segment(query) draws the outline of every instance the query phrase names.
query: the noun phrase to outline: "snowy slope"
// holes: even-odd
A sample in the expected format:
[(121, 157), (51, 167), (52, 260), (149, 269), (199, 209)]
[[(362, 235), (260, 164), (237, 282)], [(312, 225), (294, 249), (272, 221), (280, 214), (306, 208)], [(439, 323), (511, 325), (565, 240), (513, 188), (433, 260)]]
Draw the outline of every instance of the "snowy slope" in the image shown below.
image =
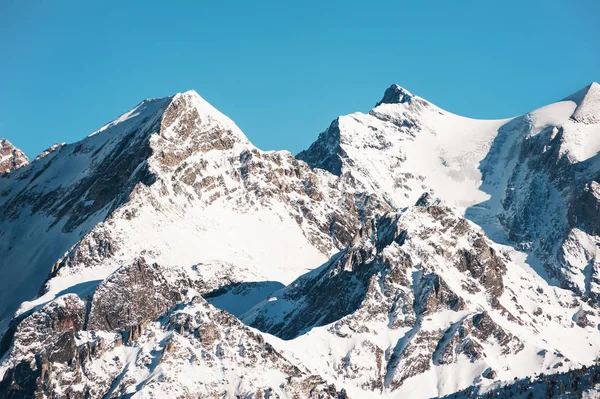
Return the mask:
[(107, 125), (98, 132), (77, 143), (68, 145), (19, 169), (0, 179), (0, 233), (2, 237), (0, 241), (0, 271), (5, 277), (0, 283), (0, 327), (5, 327), (16, 309), (22, 301), (34, 298), (51, 271), (52, 265), (114, 209), (127, 200), (130, 192), (138, 182), (149, 182), (145, 164), (149, 149), (145, 143), (147, 135), (158, 127), (160, 110), (166, 107), (168, 100), (153, 100), (144, 102), (120, 118), (120, 122)]
[[(209, 105), (193, 91), (173, 97), (168, 106), (161, 105), (150, 130), (136, 130), (148, 156), (135, 168), (149, 177), (144, 181), (132, 180), (128, 201), (121, 206), (113, 202), (108, 212), (101, 214), (104, 219), (87, 232), (79, 229), (80, 240), (70, 248), (62, 245), (63, 256), (55, 255), (52, 263), (37, 263), (48, 270), (52, 266), (51, 278), (45, 286), (42, 296), (34, 301), (23, 304), (19, 313), (50, 300), (58, 293), (75, 292), (80, 286), (101, 280), (119, 266), (130, 262), (140, 254), (162, 264), (186, 266), (193, 275), (199, 274), (207, 279), (216, 275), (216, 285), (226, 279), (230, 282), (272, 280), (287, 284), (300, 274), (322, 263), (337, 247), (348, 243), (364, 217), (388, 208), (377, 200), (342, 192), (335, 177), (321, 171), (314, 171), (287, 152), (263, 152), (254, 148), (232, 122)], [(138, 113), (134, 110), (86, 139), (91, 140), (111, 135), (111, 129), (117, 129)], [(57, 235), (61, 240), (70, 237), (63, 229)], [(92, 203), (93, 199), (86, 198), (82, 204)]]
[[(319, 265), (340, 246), (347, 245), (363, 220), (389, 208), (373, 196), (348, 193), (339, 188), (339, 179), (323, 171), (314, 171), (287, 152), (263, 152), (253, 147), (233, 122), (213, 108), (193, 91), (164, 99), (148, 100), (78, 143), (56, 147), (27, 167), (8, 176), (2, 181), (2, 231), (10, 239), (2, 241), (2, 270), (9, 278), (2, 281), (3, 329), (5, 334), (1, 352), (8, 351), (22, 320), (54, 303), (52, 299), (74, 293), (84, 300), (97, 293), (98, 284), (142, 254), (148, 261), (179, 268), (198, 284), (198, 292), (209, 292), (227, 284), (269, 280), (282, 284)], [(8, 325), (15, 310), (16, 318)]]
[(318, 269), (298, 279), (246, 313), (241, 319), (252, 326), (290, 341), (286, 342), (274, 341), (274, 345), (292, 354), (317, 373), (343, 386), (351, 393), (358, 388), (393, 397), (431, 397), (449, 394), (478, 382), (484, 384), (496, 379), (509, 380), (514, 377), (558, 371), (592, 364), (600, 354), (600, 338), (597, 333), (599, 312), (569, 291), (551, 286), (526, 263), (523, 254), (490, 242), (479, 228), (445, 206), (433, 205), (425, 207), (410, 207), (398, 215), (389, 215), (363, 230), (355, 243)]
[(31, 397), (35, 396), (80, 398), (97, 397), (249, 397), (308, 397), (331, 398), (338, 397), (335, 387), (327, 384), (323, 379), (292, 363), (233, 316), (212, 307), (196, 293), (197, 285), (180, 270), (147, 263), (144, 258), (138, 258), (132, 264), (120, 268), (98, 286), (90, 304), (86, 305), (77, 295), (68, 294), (46, 305), (22, 321), (16, 330), (10, 355), (4, 360), (4, 367), (9, 367), (0, 383), (0, 394), (4, 397)]
[[(479, 189), (482, 177), (478, 166), (489, 150), (499, 130), (508, 120), (489, 121), (469, 119), (449, 113), (393, 84), (386, 92), (382, 101), (367, 114), (357, 113), (337, 118), (310, 148), (298, 154), (299, 158), (307, 161), (311, 166), (324, 168), (337, 175), (349, 174), (368, 189), (381, 194), (394, 206), (401, 207), (414, 204), (425, 189), (431, 190), (433, 194), (445, 200), (449, 205), (464, 208), (489, 198), (487, 194)], [(390, 92), (403, 91), (402, 99), (396, 102)]]
[[(595, 265), (595, 250), (585, 251), (595, 240), (596, 218), (588, 213), (596, 209), (594, 180), (598, 178), (600, 167), (596, 155), (600, 150), (600, 123), (595, 119), (600, 113), (599, 93), (600, 85), (594, 83), (563, 100), (512, 119), (494, 121), (474, 120), (451, 114), (396, 85), (391, 86), (376, 107), (367, 114), (357, 113), (337, 118), (310, 148), (297, 155), (312, 166), (325, 169), (348, 180), (356, 181), (361, 189), (381, 195), (392, 207), (400, 208), (414, 204), (424, 190), (465, 213), (467, 217), (483, 227), (491, 239), (531, 252), (547, 265), (547, 271), (562, 286), (595, 296), (595, 292), (585, 288), (586, 273), (583, 269), (591, 262)], [(572, 244), (580, 230), (585, 234), (584, 244)]]
[(214, 397), (426, 397), (447, 395), (475, 384), (482, 393), (505, 380), (593, 365), (600, 354), (598, 247), (600, 185), (598, 84), (593, 84), (563, 100), (515, 118), (495, 121), (474, 120), (451, 114), (393, 84), (372, 111), (338, 117), (310, 148), (293, 157), (288, 151), (262, 151), (253, 146), (236, 125), (193, 91), (144, 102), (77, 143), (54, 145), (27, 165), (0, 176), (0, 393), (10, 397)]

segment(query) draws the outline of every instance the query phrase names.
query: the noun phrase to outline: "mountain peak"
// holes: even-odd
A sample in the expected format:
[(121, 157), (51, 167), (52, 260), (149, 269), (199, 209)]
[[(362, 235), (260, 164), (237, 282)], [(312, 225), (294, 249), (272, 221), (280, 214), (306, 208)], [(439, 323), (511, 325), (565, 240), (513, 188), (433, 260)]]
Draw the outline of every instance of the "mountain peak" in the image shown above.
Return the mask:
[(211, 141), (214, 145), (206, 148), (229, 148), (235, 143), (250, 145), (249, 140), (233, 121), (214, 107), (194, 90), (190, 90), (173, 96), (169, 105), (164, 112), (161, 133), (162, 138), (187, 137), (193, 135), (195, 142)]
[(10, 172), (28, 164), (29, 164), (29, 160), (27, 156), (21, 150), (16, 147), (6, 139), (0, 139), (0, 174)]
[(590, 124), (600, 123), (600, 84), (596, 82), (592, 82), (591, 84), (569, 97), (569, 99), (577, 103), (578, 105), (573, 114), (572, 117), (575, 121)]
[(413, 97), (414, 97), (412, 93), (397, 84), (393, 84), (385, 90), (382, 100), (375, 105), (376, 107), (382, 104), (396, 104), (410, 102)]

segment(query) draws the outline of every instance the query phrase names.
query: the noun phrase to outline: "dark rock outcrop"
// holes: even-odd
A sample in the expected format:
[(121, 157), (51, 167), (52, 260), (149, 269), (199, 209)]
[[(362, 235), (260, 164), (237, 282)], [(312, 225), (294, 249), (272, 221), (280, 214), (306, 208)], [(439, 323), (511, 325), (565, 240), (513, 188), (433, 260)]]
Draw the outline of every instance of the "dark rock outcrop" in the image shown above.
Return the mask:
[(121, 330), (128, 332), (131, 336), (139, 335), (138, 329), (145, 323), (154, 320), (160, 315), (166, 312), (169, 307), (181, 302), (192, 283), (179, 275), (176, 281), (166, 279), (161, 268), (156, 264), (148, 264), (144, 258), (138, 258), (130, 265), (120, 268), (99, 285), (96, 289), (92, 300), (87, 329), (108, 331)]
[(382, 100), (378, 102), (375, 106), (376, 107), (382, 104), (393, 104), (410, 103), (413, 98), (413, 95), (405, 89), (396, 84), (393, 84), (385, 91)]

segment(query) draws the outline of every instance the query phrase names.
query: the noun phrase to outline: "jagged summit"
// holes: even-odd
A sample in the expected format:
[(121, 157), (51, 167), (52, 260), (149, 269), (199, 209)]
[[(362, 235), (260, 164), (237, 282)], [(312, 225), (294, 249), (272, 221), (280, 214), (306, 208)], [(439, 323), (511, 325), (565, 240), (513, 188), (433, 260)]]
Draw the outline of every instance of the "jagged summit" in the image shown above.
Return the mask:
[[(254, 148), (235, 124), (192, 90), (174, 96), (144, 101), (82, 140), (71, 144), (52, 146), (41, 154), (28, 168), (15, 169), (29, 162), (24, 154), (6, 140), (2, 140), (2, 172), (12, 170), (8, 177), (0, 179), (0, 251), (2, 255), (0, 270), (13, 287), (17, 287), (13, 293), (0, 281), (0, 329), (23, 300), (32, 298), (47, 277), (48, 267), (99, 223), (111, 215), (113, 211), (128, 202), (136, 189), (147, 189), (159, 180), (162, 184), (171, 179), (171, 173), (182, 170), (187, 173), (185, 181), (190, 185), (195, 183), (192, 179), (203, 167), (208, 152), (224, 152), (213, 156), (217, 159), (226, 159), (230, 155), (239, 160), (240, 151)], [(211, 176), (199, 184), (209, 185), (211, 179), (223, 179), (223, 176)], [(13, 268), (14, 263), (27, 265), (19, 269)], [(31, 213), (38, 224), (29, 222)], [(21, 235), (28, 236), (28, 240), (20, 240)], [(188, 168), (197, 162), (196, 169)]]
[(29, 160), (27, 156), (21, 150), (16, 147), (6, 139), (0, 139), (0, 174), (13, 171), (19, 168), (28, 164)]
[(374, 106), (376, 107), (382, 104), (410, 103), (410, 102), (414, 96), (407, 90), (397, 84), (393, 84), (388, 88), (387, 88), (382, 99)]
[[(177, 94), (170, 98), (169, 104), (162, 117), (161, 137), (168, 139), (172, 139), (184, 130), (189, 131), (194, 126), (199, 130), (205, 131), (209, 128), (207, 133), (201, 137), (194, 137), (195, 140), (210, 141), (213, 148), (227, 149), (237, 143), (248, 145), (250, 144), (249, 140), (234, 122), (215, 108), (194, 90), (190, 90), (185, 92)], [(177, 118), (177, 125), (173, 124)]]
[[(210, 141), (212, 144), (205, 148), (224, 148), (236, 143), (250, 144), (248, 139), (241, 131), (234, 122), (215, 108), (194, 90), (190, 90), (170, 96), (145, 99), (133, 108), (89, 135), (88, 137), (92, 137), (109, 130), (111, 135), (126, 135), (144, 125), (148, 133), (157, 133), (164, 139), (172, 141), (178, 139), (192, 139), (196, 141)], [(195, 130), (201, 130), (206, 133), (211, 133), (200, 137), (190, 137), (186, 134), (180, 135), (184, 130), (189, 133)], [(147, 129), (158, 121), (157, 129)]]
[[(600, 155), (600, 124), (593, 123), (599, 86), (593, 83), (571, 100), (558, 102), (509, 120), (476, 120), (452, 114), (394, 84), (390, 86), (374, 110), (337, 117), (310, 147), (295, 158), (287, 151), (262, 151), (254, 147), (236, 125), (193, 90), (143, 102), (80, 142), (48, 148), (34, 163), (0, 177), (0, 397), (272, 397), (291, 398), (436, 397), (476, 385), (486, 389), (495, 384), (541, 373), (550, 374), (595, 363), (600, 359), (600, 217)], [(258, 329), (247, 330), (242, 320)]]

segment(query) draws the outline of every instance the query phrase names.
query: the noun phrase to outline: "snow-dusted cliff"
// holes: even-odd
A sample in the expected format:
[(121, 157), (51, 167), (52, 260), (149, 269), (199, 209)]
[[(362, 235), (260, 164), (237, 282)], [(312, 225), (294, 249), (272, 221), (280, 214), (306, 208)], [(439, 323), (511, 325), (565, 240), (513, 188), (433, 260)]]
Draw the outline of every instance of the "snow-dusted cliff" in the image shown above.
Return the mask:
[(566, 371), (594, 364), (600, 353), (597, 253), (598, 227), (600, 124), (599, 85), (595, 83), (561, 101), (512, 119), (492, 121), (475, 120), (453, 115), (393, 84), (369, 114), (356, 113), (337, 118), (310, 148), (295, 156), (286, 151), (262, 151), (253, 146), (237, 126), (193, 91), (144, 102), (76, 144), (54, 145), (31, 162), (0, 176), (0, 376), (0, 396), (7, 397), (382, 397), (433, 397), (462, 391), (477, 395), (515, 378)]

